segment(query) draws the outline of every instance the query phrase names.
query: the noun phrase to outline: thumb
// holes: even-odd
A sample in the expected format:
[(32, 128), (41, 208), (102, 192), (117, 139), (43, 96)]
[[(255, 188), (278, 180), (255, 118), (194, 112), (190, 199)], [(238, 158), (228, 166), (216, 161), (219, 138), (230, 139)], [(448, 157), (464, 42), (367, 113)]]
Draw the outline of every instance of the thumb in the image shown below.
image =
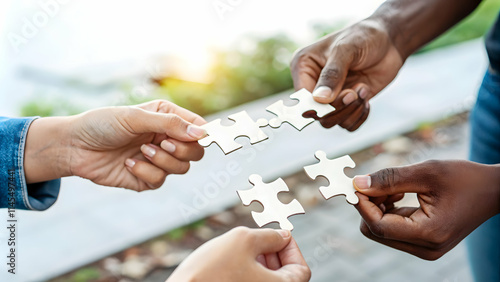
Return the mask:
[(313, 96), (316, 101), (322, 103), (332, 103), (339, 94), (343, 87), (352, 59), (352, 51), (341, 51), (337, 46), (332, 53), (333, 53), (328, 60), (322, 70), (315, 88), (313, 92)]
[(287, 246), (291, 239), (291, 235), (290, 231), (286, 230), (261, 229), (252, 229), (251, 232), (254, 233), (255, 244), (253, 247), (256, 256), (261, 254), (274, 253), (278, 252), (282, 250)]
[(427, 189), (424, 181), (431, 175), (428, 173), (426, 168), (419, 165), (408, 166), (395, 168), (389, 168), (383, 169), (369, 175), (359, 175), (354, 177), (353, 182), (355, 189), (364, 194), (371, 197), (376, 197), (410, 192), (419, 193), (424, 193)]
[(167, 113), (168, 114), (152, 112), (137, 108), (127, 117), (126, 122), (134, 133), (156, 133), (165, 134), (180, 141), (196, 141), (206, 136), (206, 131), (201, 127), (186, 121), (177, 114)]

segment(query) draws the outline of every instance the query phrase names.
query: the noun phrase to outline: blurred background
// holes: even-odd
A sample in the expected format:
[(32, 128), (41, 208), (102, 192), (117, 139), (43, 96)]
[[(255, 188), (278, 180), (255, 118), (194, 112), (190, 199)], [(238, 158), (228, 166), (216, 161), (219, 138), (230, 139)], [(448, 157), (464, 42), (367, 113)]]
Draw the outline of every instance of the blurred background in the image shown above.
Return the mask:
[[(436, 262), (426, 262), (370, 242), (358, 233), (359, 215), (340, 197), (325, 202), (316, 189), (323, 183), (306, 179), (301, 167), (315, 162), (314, 150), (325, 150), (330, 158), (350, 153), (358, 167), (347, 174), (367, 173), (388, 166), (408, 164), (432, 158), (466, 158), (468, 138), (467, 114), (474, 102), (474, 96), (487, 65), (481, 38), (494, 20), (500, 8), (500, 0), (485, 0), (474, 14), (410, 58), (394, 83), (373, 101), (373, 110), (366, 124), (354, 134), (338, 129), (326, 130), (315, 124), (300, 133), (284, 124), (279, 130), (265, 129), (270, 139), (256, 146), (249, 146), (248, 141), (240, 152), (225, 156), (214, 146), (208, 147), (205, 158), (194, 166), (187, 175), (170, 177), (162, 189), (139, 194), (119, 189), (104, 188), (78, 178), (65, 178), (58, 202), (46, 212), (21, 212), (20, 219), (19, 281), (164, 281), (182, 259), (203, 242), (239, 225), (255, 226), (250, 217), (250, 210), (263, 210), (256, 204), (243, 209), (234, 191), (250, 187), (246, 179), (253, 173), (261, 173), (267, 182), (283, 176), (291, 191), (290, 195), (279, 195), (284, 203), (296, 197), (306, 208), (306, 214), (291, 218), (295, 226), (294, 234), (313, 271), (313, 281), (362, 281), (367, 279), (409, 281), (466, 281), (471, 280), (463, 245)], [(152, 1), (3, 0), (0, 4), (0, 114), (7, 116), (34, 116), (70, 115), (101, 106), (135, 104), (154, 99), (166, 99), (211, 119), (246, 109), (254, 119), (266, 115), (265, 107), (291, 93), (292, 86), (289, 65), (294, 50), (370, 15), (384, 1), (362, 0), (340, 1), (250, 1), (232, 0)], [(241, 169), (234, 175), (229, 175), (225, 166), (233, 162)], [(214, 183), (215, 192), (208, 191), (205, 183)], [(409, 197), (403, 201), (409, 205), (416, 203)]]

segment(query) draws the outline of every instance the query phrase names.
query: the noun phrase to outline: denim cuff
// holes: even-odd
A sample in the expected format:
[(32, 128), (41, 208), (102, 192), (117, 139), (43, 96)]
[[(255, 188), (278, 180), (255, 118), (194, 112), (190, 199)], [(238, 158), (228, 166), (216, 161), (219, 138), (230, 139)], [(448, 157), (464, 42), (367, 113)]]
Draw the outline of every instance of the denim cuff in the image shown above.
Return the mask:
[(54, 204), (57, 199), (60, 189), (60, 179), (26, 185), (24, 169), (24, 154), (26, 138), (29, 127), (33, 121), (39, 117), (16, 118), (0, 117), (0, 208), (10, 208), (41, 211), (45, 210)]

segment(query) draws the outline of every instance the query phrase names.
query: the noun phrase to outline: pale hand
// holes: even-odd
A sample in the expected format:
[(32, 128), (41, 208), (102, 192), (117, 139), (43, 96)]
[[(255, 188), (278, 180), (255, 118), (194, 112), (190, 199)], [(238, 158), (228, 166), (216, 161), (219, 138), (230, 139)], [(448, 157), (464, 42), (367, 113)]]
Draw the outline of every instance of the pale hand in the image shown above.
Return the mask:
[(206, 243), (200, 247), (181, 263), (167, 281), (237, 281), (241, 282), (252, 281), (274, 281), (301, 282), (310, 280), (311, 273), (295, 241), (289, 231), (266, 229), (251, 229), (243, 227), (238, 227)]
[(101, 185), (127, 188), (139, 191), (157, 188), (163, 184), (167, 175), (185, 173), (189, 168), (189, 161), (201, 160), (204, 150), (196, 141), (207, 134), (198, 126), (206, 123), (203, 118), (170, 102), (158, 100), (136, 106), (103, 108), (86, 112), (76, 116), (66, 117), (42, 118), (34, 121), (28, 133), (25, 157), (25, 172), (28, 183), (44, 181), (70, 175), (80, 176)]

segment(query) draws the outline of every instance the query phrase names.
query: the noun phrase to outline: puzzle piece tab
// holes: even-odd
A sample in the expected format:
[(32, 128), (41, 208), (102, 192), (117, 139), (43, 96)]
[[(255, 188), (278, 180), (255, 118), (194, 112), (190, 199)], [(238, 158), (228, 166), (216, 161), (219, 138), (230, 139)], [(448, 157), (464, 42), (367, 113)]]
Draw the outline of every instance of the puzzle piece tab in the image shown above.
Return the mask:
[(312, 94), (305, 89), (302, 89), (290, 95), (290, 98), (299, 100), (298, 104), (289, 107), (284, 105), (283, 100), (280, 100), (267, 107), (266, 110), (278, 116), (270, 120), (269, 125), (274, 128), (280, 127), (283, 122), (287, 122), (300, 131), (306, 126), (315, 121), (314, 118), (305, 118), (301, 115), (308, 111), (315, 111), (318, 117), (322, 117), (336, 109), (328, 104), (322, 104), (314, 101)]
[(265, 209), (261, 212), (256, 212), (252, 211), (252, 217), (259, 227), (261, 227), (272, 222), (278, 222), (281, 229), (292, 230), (294, 225), (288, 220), (288, 217), (298, 214), (304, 214), (305, 212), (300, 203), (295, 199), (288, 204), (284, 204), (278, 199), (277, 194), (281, 192), (288, 192), (289, 190), (285, 182), (280, 178), (270, 183), (264, 183), (261, 176), (254, 174), (249, 177), (249, 182), (255, 186), (248, 190), (241, 190), (237, 191), (242, 203), (246, 206), (250, 205), (252, 201), (258, 201)]
[(320, 162), (316, 164), (303, 167), (309, 178), (314, 179), (318, 176), (323, 176), (327, 178), (329, 182), (329, 186), (320, 187), (319, 189), (324, 198), (328, 200), (331, 197), (339, 195), (345, 195), (347, 202), (354, 205), (358, 203), (359, 199), (355, 193), (356, 191), (353, 185), (353, 179), (344, 174), (344, 168), (349, 167), (354, 168), (355, 164), (351, 157), (347, 155), (331, 160), (327, 158), (326, 153), (322, 151), (318, 151), (314, 154)]
[(208, 136), (198, 141), (199, 145), (206, 147), (213, 143), (216, 143), (226, 155), (242, 147), (242, 145), (234, 141), (238, 137), (245, 136), (249, 138), (251, 145), (267, 139), (269, 137), (259, 128), (262, 127), (267, 126), (268, 122), (264, 119), (259, 119), (255, 123), (245, 110), (234, 114), (228, 116), (229, 119), (235, 121), (235, 124), (228, 126), (221, 125), (221, 119), (217, 119), (213, 121), (201, 126), (203, 128), (207, 131)]

